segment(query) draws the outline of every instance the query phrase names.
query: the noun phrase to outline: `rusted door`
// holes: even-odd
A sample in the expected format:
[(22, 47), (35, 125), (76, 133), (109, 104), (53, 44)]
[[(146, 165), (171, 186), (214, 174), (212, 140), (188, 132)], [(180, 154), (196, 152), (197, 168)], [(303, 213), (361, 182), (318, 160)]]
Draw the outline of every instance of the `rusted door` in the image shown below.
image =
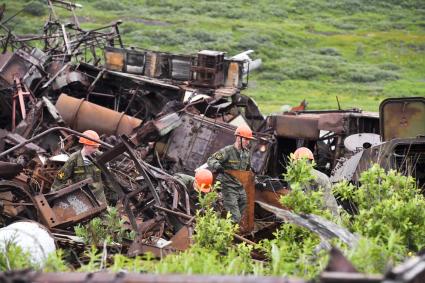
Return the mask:
[(254, 212), (255, 190), (254, 175), (251, 171), (231, 170), (227, 170), (225, 171), (239, 180), (243, 186), (247, 195), (247, 207), (242, 215), (242, 218), (240, 224), (240, 234), (246, 234), (254, 230)]

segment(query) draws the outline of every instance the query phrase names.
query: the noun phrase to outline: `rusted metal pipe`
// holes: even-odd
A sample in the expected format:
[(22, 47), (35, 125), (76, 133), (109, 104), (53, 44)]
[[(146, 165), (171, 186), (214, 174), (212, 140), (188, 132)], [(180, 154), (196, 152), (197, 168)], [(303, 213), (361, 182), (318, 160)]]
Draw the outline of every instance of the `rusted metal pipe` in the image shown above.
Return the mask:
[[(90, 273), (77, 272), (57, 273), (42, 273), (30, 272), (23, 278), (32, 278), (27, 282), (62, 283), (81, 283), (85, 282), (102, 283), (111, 282), (134, 283), (138, 282), (141, 283), (149, 282), (166, 283), (174, 282), (185, 283), (194, 283), (198, 282), (207, 283), (219, 283), (223, 282), (248, 283), (303, 283), (307, 282), (301, 279), (273, 276), (245, 276), (215, 275), (193, 275), (171, 274), (167, 275), (155, 274), (125, 273), (110, 273), (106, 272)], [(0, 279), (8, 275), (4, 273), (0, 273)], [(17, 278), (16, 274), (13, 278)]]
[(112, 110), (81, 99), (74, 98), (65, 94), (61, 94), (55, 106), (66, 123), (73, 129), (82, 132), (89, 129), (94, 130), (101, 134), (107, 134), (120, 135), (124, 134), (128, 135), (132, 133), (133, 129), (141, 124), (142, 120)]

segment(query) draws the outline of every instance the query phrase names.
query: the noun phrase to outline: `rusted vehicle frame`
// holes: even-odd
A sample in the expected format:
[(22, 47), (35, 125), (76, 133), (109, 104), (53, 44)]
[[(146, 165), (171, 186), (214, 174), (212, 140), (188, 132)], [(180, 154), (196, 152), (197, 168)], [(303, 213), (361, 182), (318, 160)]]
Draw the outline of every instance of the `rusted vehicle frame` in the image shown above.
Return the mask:
[[(289, 156), (297, 147), (304, 146), (308, 147), (317, 154), (316, 162), (321, 170), (330, 171), (340, 158), (345, 156), (344, 139), (350, 135), (360, 133), (372, 133), (379, 134), (379, 118), (376, 114), (355, 110), (334, 110), (312, 111), (302, 111), (292, 112), (282, 115), (273, 115), (267, 117), (267, 129), (271, 129), (276, 133), (277, 145), (274, 150), (274, 159), (270, 160), (268, 175), (277, 176), (284, 172), (286, 161), (282, 156)], [(329, 162), (329, 166), (325, 165)]]
[(420, 138), (408, 139), (392, 139), (392, 140), (359, 152), (346, 161), (338, 165), (335, 169), (331, 177), (331, 182), (337, 182), (343, 180), (347, 180), (356, 183), (359, 181), (360, 175), (374, 164), (378, 164), (386, 170), (394, 169), (404, 173), (405, 174), (415, 176), (417, 179), (419, 186), (424, 186), (425, 182), (425, 176), (423, 175), (425, 171), (425, 137)]

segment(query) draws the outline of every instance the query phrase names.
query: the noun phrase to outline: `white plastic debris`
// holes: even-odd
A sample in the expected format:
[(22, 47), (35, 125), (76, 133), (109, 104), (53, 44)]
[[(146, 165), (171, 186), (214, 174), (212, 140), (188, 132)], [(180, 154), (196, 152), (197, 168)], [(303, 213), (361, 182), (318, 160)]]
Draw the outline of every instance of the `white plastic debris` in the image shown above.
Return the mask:
[(0, 229), (0, 252), (5, 252), (5, 246), (11, 242), (20, 247), (21, 247), (24, 252), (28, 252), (30, 255), (30, 259), (32, 263), (41, 267), (43, 266), (49, 254), (56, 251), (55, 243), (53, 238), (46, 228), (38, 223), (30, 221), (20, 221)]
[(49, 158), (50, 161), (65, 162), (69, 159), (69, 156), (66, 154), (60, 154)]

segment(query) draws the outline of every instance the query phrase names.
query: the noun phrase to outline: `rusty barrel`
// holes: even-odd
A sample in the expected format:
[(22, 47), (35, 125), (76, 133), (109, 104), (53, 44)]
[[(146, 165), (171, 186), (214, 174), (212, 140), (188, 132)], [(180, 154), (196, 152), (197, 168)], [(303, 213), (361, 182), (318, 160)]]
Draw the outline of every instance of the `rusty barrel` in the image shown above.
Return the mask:
[(128, 135), (132, 133), (133, 129), (141, 124), (142, 120), (120, 113), (99, 105), (89, 102), (84, 99), (78, 99), (65, 94), (61, 94), (55, 105), (58, 111), (66, 123), (74, 130), (82, 132), (89, 129), (94, 130), (100, 134), (117, 135), (125, 134)]

